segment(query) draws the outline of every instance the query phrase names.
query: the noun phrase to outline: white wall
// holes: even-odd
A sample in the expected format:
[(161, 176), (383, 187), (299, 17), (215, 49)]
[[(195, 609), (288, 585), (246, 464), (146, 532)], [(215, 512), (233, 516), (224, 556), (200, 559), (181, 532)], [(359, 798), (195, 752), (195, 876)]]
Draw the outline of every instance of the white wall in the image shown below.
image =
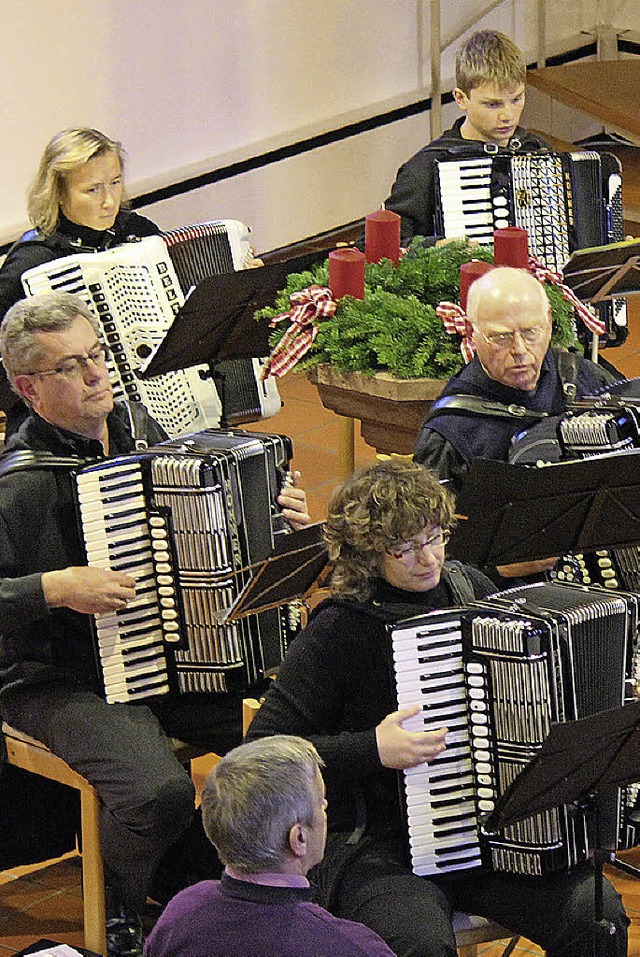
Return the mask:
[[(25, 227), (24, 194), (46, 140), (69, 125), (92, 125), (123, 141), (128, 152), (127, 180), (132, 196), (382, 111), (430, 93), (420, 82), (429, 79), (429, 0), (243, 0), (8, 0), (4, 0), (0, 81), (3, 92), (2, 126), (4, 148), (0, 155), (0, 243), (15, 238)], [(256, 249), (271, 248), (358, 217), (379, 206), (386, 197), (398, 165), (429, 139), (429, 119), (425, 114), (365, 134), (151, 207), (148, 211), (164, 228), (213, 217), (238, 217), (253, 226)], [(632, 9), (638, 1), (547, 0), (549, 29), (554, 51), (581, 41), (579, 32), (606, 18), (639, 34)], [(511, 33), (532, 61), (536, 57), (536, 4), (528, 0), (503, 0), (480, 23)], [(461, 31), (472, 29), (476, 15), (492, 5), (483, 0), (459, 0), (442, 5), (443, 58), (444, 90), (451, 87), (454, 51)], [(456, 112), (450, 108), (443, 117), (446, 124)]]

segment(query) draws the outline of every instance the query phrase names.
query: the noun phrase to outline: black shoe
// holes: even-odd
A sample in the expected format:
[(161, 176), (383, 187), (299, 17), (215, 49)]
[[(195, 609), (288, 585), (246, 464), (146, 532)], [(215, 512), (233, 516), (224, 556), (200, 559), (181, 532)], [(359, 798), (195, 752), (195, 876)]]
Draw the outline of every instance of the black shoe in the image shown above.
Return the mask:
[(134, 913), (128, 913), (123, 910), (116, 916), (109, 917), (106, 922), (107, 950), (108, 957), (141, 957), (143, 951), (144, 937), (140, 917)]

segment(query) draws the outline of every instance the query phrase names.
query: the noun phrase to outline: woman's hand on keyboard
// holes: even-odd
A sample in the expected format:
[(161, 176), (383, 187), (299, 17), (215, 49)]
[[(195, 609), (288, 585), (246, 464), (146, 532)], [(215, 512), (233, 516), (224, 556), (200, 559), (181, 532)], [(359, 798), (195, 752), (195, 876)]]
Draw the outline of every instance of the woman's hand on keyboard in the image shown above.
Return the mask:
[(89, 566), (72, 566), (61, 570), (46, 572), (42, 574), (42, 583), (45, 599), (49, 608), (66, 607), (81, 613), (94, 614), (119, 610), (125, 607), (128, 602), (136, 597), (135, 579), (126, 574)]
[(448, 728), (442, 728), (436, 731), (408, 731), (404, 729), (403, 722), (421, 712), (421, 706), (417, 705), (413, 707), (401, 709), (386, 716), (376, 729), (376, 737), (379, 756), (383, 766), (396, 769), (404, 769), (431, 761), (446, 748), (445, 738)]

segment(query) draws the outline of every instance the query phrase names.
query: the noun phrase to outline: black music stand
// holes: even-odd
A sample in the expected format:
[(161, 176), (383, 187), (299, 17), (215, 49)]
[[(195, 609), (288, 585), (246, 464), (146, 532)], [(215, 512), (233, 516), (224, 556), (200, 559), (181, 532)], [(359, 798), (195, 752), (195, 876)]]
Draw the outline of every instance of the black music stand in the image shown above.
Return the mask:
[(581, 300), (596, 304), (612, 298), (625, 296), (640, 291), (640, 239), (634, 239), (598, 247), (580, 250), (573, 253), (563, 269), (563, 280)]
[(279, 290), (286, 286), (287, 277), (290, 273), (304, 271), (317, 262), (318, 253), (310, 253), (272, 265), (212, 276), (204, 279), (191, 291), (175, 318), (163, 341), (141, 367), (138, 373), (143, 379), (201, 364), (207, 365), (219, 391), (222, 407), (221, 426), (226, 428), (224, 374), (219, 364), (225, 360), (266, 357), (270, 352), (269, 339), (272, 331), (266, 321), (259, 322), (253, 317), (256, 310), (272, 305)]
[(563, 462), (537, 468), (491, 460), (478, 460), (472, 464), (457, 500), (456, 510), (463, 517), (453, 532), (449, 552), (452, 557), (483, 567), (543, 559), (576, 551), (587, 552), (602, 548), (640, 543), (640, 449), (626, 452), (608, 453), (591, 459)]
[(612, 851), (601, 846), (600, 794), (640, 779), (640, 701), (620, 708), (554, 726), (536, 756), (509, 786), (493, 811), (481, 822), (486, 831), (495, 832), (530, 816), (564, 804), (573, 804), (589, 813), (593, 818), (595, 883), (594, 920), (596, 931), (596, 954), (602, 950), (602, 942), (611, 932), (611, 925), (603, 918), (603, 865), (608, 860), (619, 866)]
[(236, 620), (286, 604), (296, 599), (304, 597), (328, 564), (328, 555), (323, 536), (323, 525), (318, 523), (278, 537), (271, 556), (253, 566), (252, 576), (230, 607), (220, 612), (216, 616), (220, 622)]

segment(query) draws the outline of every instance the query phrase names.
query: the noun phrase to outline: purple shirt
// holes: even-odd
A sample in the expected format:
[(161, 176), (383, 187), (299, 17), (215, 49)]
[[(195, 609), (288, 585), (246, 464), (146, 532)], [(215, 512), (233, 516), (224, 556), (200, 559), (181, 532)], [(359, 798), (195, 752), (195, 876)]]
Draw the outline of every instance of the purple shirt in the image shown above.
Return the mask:
[(337, 918), (310, 900), (311, 888), (273, 886), (237, 880), (224, 873), (220, 881), (203, 881), (180, 892), (167, 906), (158, 920), (145, 945), (145, 957), (393, 957), (393, 953), (378, 935), (361, 924)]

